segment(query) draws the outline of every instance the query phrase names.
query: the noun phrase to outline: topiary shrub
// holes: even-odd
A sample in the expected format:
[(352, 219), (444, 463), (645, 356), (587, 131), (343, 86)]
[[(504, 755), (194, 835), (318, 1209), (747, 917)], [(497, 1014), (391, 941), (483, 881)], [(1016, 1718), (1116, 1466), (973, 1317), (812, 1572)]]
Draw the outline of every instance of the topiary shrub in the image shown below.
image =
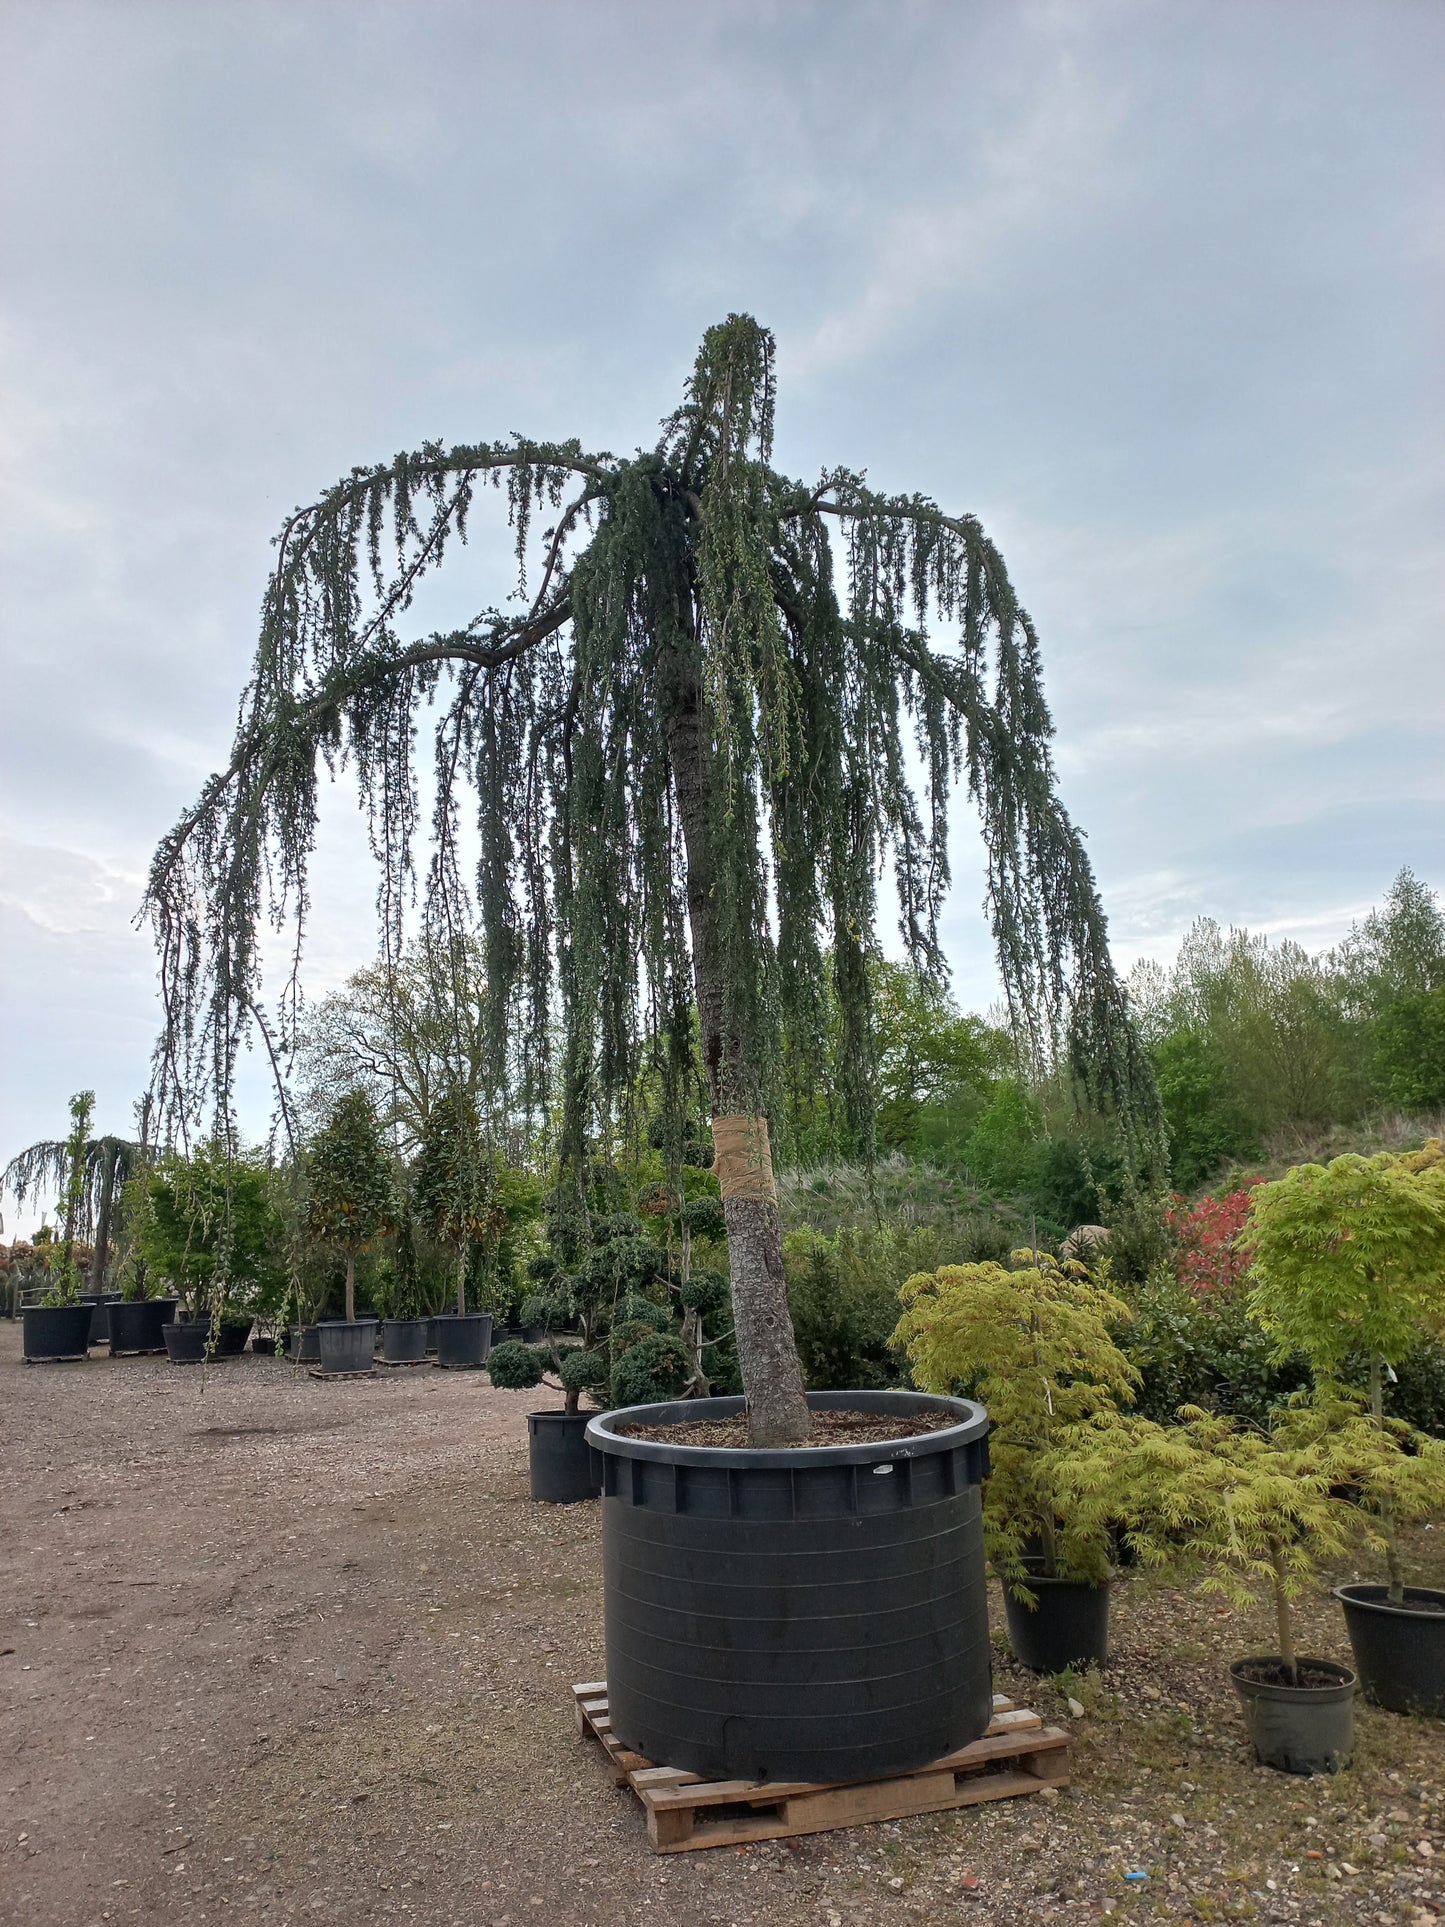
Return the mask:
[(576, 1413), (579, 1409), (580, 1395), (585, 1392), (593, 1396), (598, 1402), (609, 1381), (608, 1363), (601, 1353), (578, 1348), (570, 1351), (563, 1360), (560, 1369), (560, 1379), (566, 1396), (565, 1409), (568, 1413)]
[(700, 1268), (691, 1272), (688, 1278), (679, 1286), (679, 1299), (684, 1311), (696, 1311), (706, 1320), (713, 1320), (727, 1307), (730, 1297), (729, 1279), (722, 1273), (711, 1268)]
[(642, 1338), (625, 1352), (614, 1367), (611, 1382), (611, 1403), (616, 1407), (653, 1403), (680, 1398), (687, 1388), (693, 1375), (693, 1364), (680, 1340), (671, 1334), (652, 1332)]
[(540, 1383), (546, 1370), (546, 1361), (540, 1351), (517, 1341), (506, 1341), (492, 1350), (487, 1361), (487, 1369), (493, 1385), (500, 1389), (532, 1389)]

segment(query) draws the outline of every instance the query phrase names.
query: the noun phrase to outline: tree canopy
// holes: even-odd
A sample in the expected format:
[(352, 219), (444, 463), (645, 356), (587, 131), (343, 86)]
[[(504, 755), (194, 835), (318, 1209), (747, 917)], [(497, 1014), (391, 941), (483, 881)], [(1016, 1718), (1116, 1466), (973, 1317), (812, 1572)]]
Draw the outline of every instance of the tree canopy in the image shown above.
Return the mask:
[[(1062, 1052), (1132, 1144), (1158, 1135), (1155, 1087), (1109, 958), (1104, 917), (1083, 843), (1057, 795), (1037, 636), (982, 526), (919, 495), (883, 495), (841, 466), (806, 484), (773, 469), (774, 341), (748, 316), (709, 329), (684, 395), (653, 449), (624, 460), (568, 442), (435, 443), (350, 475), (283, 524), (232, 758), (159, 847), (149, 883), (167, 1021), (156, 1064), (167, 1115), (188, 1128), (208, 1099), (225, 1105), (239, 1049), (261, 1013), (260, 933), (268, 916), (292, 926), (294, 967), (280, 999), (280, 1046), (294, 1033), (321, 767), (354, 769), (381, 870), (379, 913), (385, 959), (399, 958), (420, 843), (428, 841), (422, 914), (449, 939), (478, 917), (484, 978), (483, 1076), (538, 1111), (555, 1095), (564, 1165), (577, 1166), (598, 1119), (627, 1104), (650, 1068), (675, 1119), (699, 1048), (715, 1116), (760, 1119), (787, 1099), (775, 1086), (785, 1033), (797, 1096), (822, 1072), (835, 1007), (839, 1100), (857, 1138), (871, 1139), (874, 1057), (867, 961), (877, 944), (877, 880), (891, 866), (905, 953), (923, 976), (944, 976), (937, 917), (948, 885), (949, 793), (961, 781), (981, 813), (993, 930), (1011, 1019), (1025, 1050), (1045, 1059)], [(765, 1134), (747, 1125), (748, 1158), (761, 1175), (727, 1202), (743, 1370), (756, 1420), (757, 1388), (791, 1353)], [(420, 584), (467, 535), (470, 514), (488, 488), (504, 494), (518, 561), (511, 609), (485, 608), (462, 628), (415, 637), (405, 627)], [(434, 801), (426, 824), (414, 760), (417, 713), (433, 704)], [(470, 790), (479, 858), (469, 876), (462, 810)], [(797, 1380), (783, 1432), (807, 1423)]]

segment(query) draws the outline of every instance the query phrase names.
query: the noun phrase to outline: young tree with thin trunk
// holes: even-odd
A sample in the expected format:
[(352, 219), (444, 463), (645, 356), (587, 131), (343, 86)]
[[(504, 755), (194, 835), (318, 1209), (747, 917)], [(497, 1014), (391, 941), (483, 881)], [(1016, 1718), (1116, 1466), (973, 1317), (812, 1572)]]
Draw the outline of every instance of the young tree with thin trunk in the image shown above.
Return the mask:
[(325, 1127), (314, 1137), (307, 1158), (307, 1222), (311, 1235), (320, 1242), (338, 1247), (345, 1256), (345, 1316), (348, 1323), (355, 1320), (355, 1281), (357, 1257), (396, 1224), (396, 1200), (392, 1166), (371, 1101), (363, 1091), (353, 1090), (338, 1100)]
[[(489, 1075), (528, 1107), (556, 1094), (563, 1170), (582, 1188), (588, 1143), (646, 1069), (680, 1090), (699, 1046), (708, 1084), (752, 1437), (759, 1445), (800, 1441), (810, 1426), (786, 1303), (769, 1135), (784, 1034), (794, 1087), (821, 1073), (830, 1022), (838, 1025), (837, 1096), (854, 1138), (870, 1141), (873, 1073), (867, 961), (876, 950), (876, 882), (890, 858), (906, 954), (925, 977), (943, 976), (936, 921), (947, 885), (949, 791), (961, 779), (981, 814), (993, 925), (1008, 1002), (1023, 1049), (1051, 1060), (1065, 1053), (1133, 1146), (1158, 1142), (1157, 1099), (1108, 955), (1105, 922), (1081, 839), (1057, 798), (1036, 637), (997, 552), (973, 517), (948, 515), (925, 497), (881, 495), (844, 467), (804, 484), (773, 469), (774, 342), (749, 316), (733, 316), (706, 335), (683, 400), (653, 450), (624, 460), (567, 443), (435, 444), (351, 475), (284, 524), (233, 756), (158, 849), (147, 897), (158, 934), (166, 1024), (156, 1063), (168, 1114), (189, 1116), (230, 1085), (237, 1054), (260, 1005), (258, 934), (268, 910), (304, 918), (320, 764), (349, 759), (359, 779), (381, 865), (384, 952), (398, 957), (422, 808), (412, 766), (417, 709), (438, 704), (427, 910), (442, 928), (462, 928), (461, 798), (474, 793)], [(408, 637), (407, 609), (488, 488), (504, 489), (518, 554), (515, 612), (486, 608), (460, 630)]]

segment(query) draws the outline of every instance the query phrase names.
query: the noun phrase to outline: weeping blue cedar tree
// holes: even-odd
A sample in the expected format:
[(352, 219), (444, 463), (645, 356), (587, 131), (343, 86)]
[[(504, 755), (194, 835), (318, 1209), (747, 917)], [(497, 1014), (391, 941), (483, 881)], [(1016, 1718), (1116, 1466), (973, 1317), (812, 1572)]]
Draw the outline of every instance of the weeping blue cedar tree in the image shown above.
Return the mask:
[[(880, 495), (845, 467), (805, 485), (771, 467), (775, 400), (773, 336), (737, 314), (707, 332), (682, 402), (653, 450), (624, 460), (567, 442), (436, 443), (351, 475), (283, 524), (232, 758), (158, 848), (147, 893), (160, 953), (165, 1025), (156, 1056), (157, 1091), (173, 1123), (226, 1100), (240, 1047), (262, 1022), (257, 941), (266, 916), (293, 923), (299, 961), (321, 765), (355, 770), (379, 862), (383, 955), (399, 957), (411, 880), (424, 867), (426, 914), (459, 929), (474, 890), (487, 981), (487, 1075), (524, 1107), (557, 1106), (561, 1167), (585, 1198), (588, 1146), (648, 1076), (678, 1142), (699, 1048), (714, 1117), (745, 1121), (749, 1168), (724, 1187), (739, 1358), (756, 1444), (797, 1442), (809, 1424), (787, 1305), (766, 1132), (785, 1035), (795, 1093), (822, 1076), (831, 1002), (841, 1036), (836, 1098), (857, 1139), (871, 1140), (874, 1071), (868, 976), (880, 872), (891, 861), (906, 955), (925, 978), (944, 976), (936, 920), (948, 885), (948, 798), (961, 780), (981, 814), (992, 923), (1008, 1005), (1021, 1046), (1041, 1061), (1068, 1060), (1134, 1151), (1159, 1144), (1158, 1101), (1108, 954), (1105, 920), (1081, 839), (1056, 794), (1036, 635), (995, 548), (972, 516), (950, 516), (925, 497)], [(406, 611), (489, 487), (504, 494), (518, 557), (514, 609), (483, 609), (465, 628), (409, 638)], [(435, 807), (424, 823), (414, 765), (418, 710), (434, 704)], [(470, 791), (480, 852), (474, 878), (463, 874), (461, 809)], [(279, 999), (281, 1048), (295, 1022), (296, 967)]]

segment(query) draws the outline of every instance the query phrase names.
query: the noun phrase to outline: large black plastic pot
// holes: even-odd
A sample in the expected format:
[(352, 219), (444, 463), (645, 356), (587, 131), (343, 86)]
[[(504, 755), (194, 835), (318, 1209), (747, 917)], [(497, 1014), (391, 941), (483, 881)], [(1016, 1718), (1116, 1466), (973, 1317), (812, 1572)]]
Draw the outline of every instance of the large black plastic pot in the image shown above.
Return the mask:
[(251, 1341), (253, 1356), (274, 1356), (278, 1348), (278, 1340), (274, 1335), (253, 1334)]
[[(609, 1720), (620, 1743), (656, 1762), (715, 1778), (848, 1781), (916, 1768), (982, 1735), (990, 1721), (992, 1689), (980, 1496), (987, 1465), (987, 1415), (980, 1405), (910, 1391), (809, 1393), (810, 1406), (894, 1413), (946, 1412), (958, 1422), (942, 1430), (884, 1442), (792, 1449), (726, 1449), (686, 1444), (688, 1421), (732, 1417), (744, 1408), (739, 1397), (632, 1407), (591, 1418), (586, 1439), (603, 1458), (602, 1535)], [(631, 1423), (677, 1426), (677, 1443), (626, 1438), (616, 1428)]]
[(1109, 1584), (1095, 1585), (1069, 1579), (1051, 1578), (1029, 1571), (1025, 1584), (1038, 1603), (1031, 1609), (1004, 1582), (1004, 1601), (1010, 1648), (1018, 1662), (1033, 1671), (1051, 1675), (1092, 1665), (1103, 1668), (1108, 1659)]
[(206, 1321), (194, 1321), (178, 1322), (174, 1320), (162, 1327), (162, 1336), (170, 1361), (183, 1364), (200, 1363), (204, 1359), (210, 1328)]
[(55, 1306), (28, 1306), (23, 1309), (23, 1356), (27, 1362), (88, 1357), (91, 1326), (92, 1306), (86, 1302)]
[(241, 1356), (250, 1337), (252, 1320), (223, 1320), (217, 1338), (216, 1355), (220, 1357)]
[(82, 1294), (81, 1302), (89, 1305), (91, 1314), (88, 1342), (91, 1346), (107, 1343), (109, 1338), (109, 1309), (112, 1304), (120, 1302), (120, 1293)]
[(593, 1452), (586, 1437), (590, 1414), (549, 1411), (528, 1413), (528, 1422), (531, 1497), (537, 1502), (574, 1503), (597, 1498), (602, 1486), (602, 1460)]
[(326, 1320), (319, 1324), (319, 1361), (322, 1374), (368, 1374), (374, 1370), (374, 1348), (378, 1322), (376, 1317), (352, 1320)]
[(292, 1359), (304, 1363), (319, 1361), (320, 1353), (319, 1325), (311, 1324), (291, 1331), (289, 1353)]
[(1390, 1604), (1385, 1586), (1354, 1584), (1335, 1589), (1335, 1597), (1341, 1601), (1362, 1691), (1367, 1699), (1391, 1711), (1445, 1718), (1445, 1591), (1405, 1587), (1403, 1605)]
[(164, 1327), (174, 1319), (178, 1301), (173, 1297), (117, 1301), (109, 1307), (109, 1347), (112, 1355), (127, 1353), (159, 1353), (165, 1350)]
[(436, 1363), (439, 1367), (469, 1369), (482, 1366), (490, 1352), (491, 1314), (454, 1314), (438, 1316), (431, 1321), (436, 1347)]
[(426, 1318), (408, 1320), (388, 1319), (382, 1321), (381, 1328), (383, 1361), (389, 1364), (417, 1363), (425, 1360), (432, 1321)]
[(1348, 1765), (1353, 1752), (1353, 1704), (1357, 1677), (1348, 1669), (1316, 1658), (1298, 1660), (1299, 1665), (1331, 1677), (1331, 1685), (1292, 1686), (1252, 1680), (1243, 1675), (1244, 1667), (1278, 1665), (1278, 1660), (1267, 1658), (1237, 1661), (1230, 1667), (1231, 1677), (1240, 1700), (1249, 1737), (1259, 1762), (1283, 1771), (1304, 1775), (1339, 1771)]

